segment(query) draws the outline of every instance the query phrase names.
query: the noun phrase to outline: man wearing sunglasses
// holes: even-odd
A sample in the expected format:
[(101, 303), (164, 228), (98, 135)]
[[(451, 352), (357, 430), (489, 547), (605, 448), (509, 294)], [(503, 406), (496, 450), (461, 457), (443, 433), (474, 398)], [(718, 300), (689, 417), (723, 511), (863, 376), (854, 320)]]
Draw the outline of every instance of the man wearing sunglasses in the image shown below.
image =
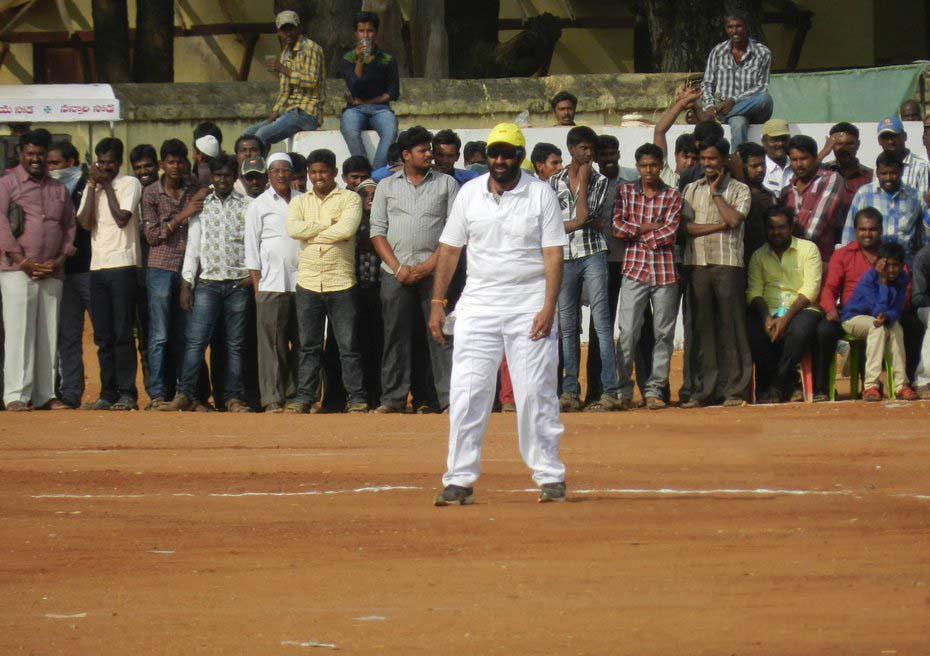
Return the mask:
[(515, 394), (520, 452), (540, 487), (539, 502), (565, 500), (564, 465), (558, 460), (558, 445), (563, 432), (556, 393), (558, 350), (555, 316), (561, 282), (563, 248), (567, 242), (558, 197), (549, 185), (520, 170), (525, 156), (525, 140), (517, 125), (500, 123), (487, 138), (488, 173), (465, 184), (457, 196), (440, 239), (430, 310), (429, 331), (436, 343), (445, 343), (445, 294), (463, 248), (467, 243), (468, 281), (456, 307), (455, 340), (450, 390), (450, 432), (447, 471), (443, 478), (444, 489), (433, 502), (438, 506), (473, 503), (473, 485), (479, 475), (481, 443), (494, 397), (498, 368), (504, 355), (508, 361)]

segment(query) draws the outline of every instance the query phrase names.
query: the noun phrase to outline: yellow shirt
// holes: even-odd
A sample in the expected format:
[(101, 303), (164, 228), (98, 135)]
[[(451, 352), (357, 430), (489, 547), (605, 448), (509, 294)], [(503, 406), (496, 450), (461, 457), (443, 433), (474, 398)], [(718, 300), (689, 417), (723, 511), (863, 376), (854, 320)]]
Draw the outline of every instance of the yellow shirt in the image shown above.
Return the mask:
[(302, 242), (297, 274), (297, 284), (306, 290), (320, 293), (342, 291), (356, 285), (355, 262), (355, 238), (362, 215), (361, 200), (357, 193), (336, 187), (322, 200), (313, 190), (293, 199), (288, 206), (286, 221), (286, 229), (289, 236)]
[(821, 286), (822, 268), (819, 249), (813, 242), (793, 237), (790, 245), (780, 259), (767, 243), (753, 253), (750, 261), (747, 291), (747, 302), (751, 303), (754, 298), (762, 297), (773, 315), (780, 307), (787, 309), (793, 304), (799, 294), (803, 294), (815, 309)]

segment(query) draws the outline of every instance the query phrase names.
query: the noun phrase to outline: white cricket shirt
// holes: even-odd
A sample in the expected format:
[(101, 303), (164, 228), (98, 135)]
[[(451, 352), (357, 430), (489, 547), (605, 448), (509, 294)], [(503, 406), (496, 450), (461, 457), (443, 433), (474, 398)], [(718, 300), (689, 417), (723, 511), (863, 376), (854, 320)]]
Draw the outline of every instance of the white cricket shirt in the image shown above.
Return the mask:
[(559, 202), (551, 186), (522, 171), (521, 179), (513, 190), (505, 192), (498, 203), (488, 189), (489, 174), (485, 174), (466, 183), (458, 193), (439, 241), (453, 247), (467, 246), (467, 283), (455, 311), (489, 315), (536, 313), (544, 306), (546, 289), (542, 249), (546, 247), (563, 247), (567, 242)]

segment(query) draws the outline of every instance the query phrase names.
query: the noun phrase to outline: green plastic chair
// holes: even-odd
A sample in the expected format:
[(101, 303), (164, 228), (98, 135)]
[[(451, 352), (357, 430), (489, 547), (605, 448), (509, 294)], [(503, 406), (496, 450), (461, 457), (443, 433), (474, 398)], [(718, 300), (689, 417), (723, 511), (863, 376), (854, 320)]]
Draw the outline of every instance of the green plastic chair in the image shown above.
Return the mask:
[[(855, 400), (861, 398), (860, 379), (861, 364), (864, 360), (865, 348), (865, 340), (846, 334), (842, 339), (849, 344), (850, 398)], [(893, 401), (896, 397), (896, 387), (894, 376), (893, 362), (890, 351), (887, 347), (884, 354), (885, 382), (886, 396)], [(836, 388), (837, 360), (835, 356), (832, 361), (828, 376), (829, 401), (836, 401)]]

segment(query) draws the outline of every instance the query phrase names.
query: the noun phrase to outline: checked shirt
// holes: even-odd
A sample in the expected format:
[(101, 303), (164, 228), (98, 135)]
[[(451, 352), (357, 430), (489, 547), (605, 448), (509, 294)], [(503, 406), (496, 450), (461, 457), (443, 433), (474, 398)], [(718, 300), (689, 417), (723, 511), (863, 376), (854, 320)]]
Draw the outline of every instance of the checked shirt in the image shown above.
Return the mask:
[(796, 215), (795, 235), (812, 241), (818, 246), (823, 262), (828, 261), (833, 251), (835, 242), (835, 227), (838, 223), (837, 216), (842, 209), (845, 186), (844, 180), (835, 172), (821, 169), (800, 193), (796, 186), (796, 177), (792, 178), (791, 183), (781, 192), (780, 203), (794, 211)]
[[(677, 190), (661, 182), (657, 194), (650, 199), (643, 193), (641, 181), (618, 185), (613, 222), (613, 235), (627, 242), (622, 275), (645, 285), (657, 287), (675, 284), (677, 280), (674, 258), (676, 232), (679, 226), (682, 203), (681, 196)], [(638, 234), (638, 227), (644, 223), (662, 223), (662, 228), (643, 234)]]
[(767, 90), (771, 61), (771, 52), (768, 47), (753, 39), (749, 39), (747, 50), (740, 63), (736, 63), (731, 52), (731, 44), (729, 40), (723, 42), (714, 47), (709, 54), (702, 84), (702, 102), (704, 109), (714, 105), (716, 95), (722, 98), (737, 101)]
[[(595, 224), (596, 218), (600, 213), (607, 196), (608, 178), (592, 170), (588, 183), (587, 194), (587, 208), (590, 221), (580, 229), (568, 234), (568, 243), (564, 248), (563, 260), (580, 259), (608, 249), (605, 237)], [(558, 198), (564, 222), (572, 221), (575, 217), (577, 195), (570, 190), (568, 166), (559, 173), (550, 177), (549, 183), (555, 191)]]

